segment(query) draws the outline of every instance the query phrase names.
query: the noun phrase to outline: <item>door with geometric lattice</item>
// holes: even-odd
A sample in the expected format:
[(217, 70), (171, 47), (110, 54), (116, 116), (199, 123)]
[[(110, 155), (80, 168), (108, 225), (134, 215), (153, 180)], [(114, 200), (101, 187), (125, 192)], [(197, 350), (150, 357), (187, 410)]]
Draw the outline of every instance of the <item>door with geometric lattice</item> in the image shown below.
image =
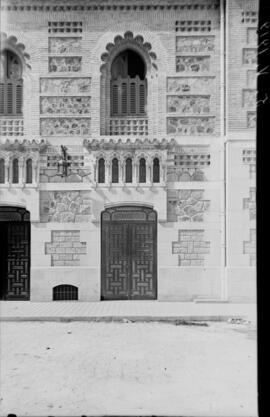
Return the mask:
[(151, 207), (145, 206), (142, 207), (129, 205), (109, 208), (102, 212), (101, 217), (101, 299), (106, 300), (129, 299), (157, 299), (157, 214)]
[(29, 213), (25, 209), (10, 207), (0, 207), (0, 286), (0, 298), (3, 300), (30, 300), (30, 228)]

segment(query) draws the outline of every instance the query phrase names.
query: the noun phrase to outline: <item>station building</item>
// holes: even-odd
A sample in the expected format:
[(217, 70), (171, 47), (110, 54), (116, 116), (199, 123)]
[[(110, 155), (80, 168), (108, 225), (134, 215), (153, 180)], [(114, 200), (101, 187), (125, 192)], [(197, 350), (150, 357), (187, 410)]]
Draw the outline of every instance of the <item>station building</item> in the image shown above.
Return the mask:
[(40, 301), (70, 300), (89, 301), (126, 299), (170, 301), (205, 301), (254, 302), (256, 297), (256, 203), (255, 192), (256, 150), (256, 98), (258, 1), (252, 0), (1, 0), (0, 160), (0, 255), (1, 299)]

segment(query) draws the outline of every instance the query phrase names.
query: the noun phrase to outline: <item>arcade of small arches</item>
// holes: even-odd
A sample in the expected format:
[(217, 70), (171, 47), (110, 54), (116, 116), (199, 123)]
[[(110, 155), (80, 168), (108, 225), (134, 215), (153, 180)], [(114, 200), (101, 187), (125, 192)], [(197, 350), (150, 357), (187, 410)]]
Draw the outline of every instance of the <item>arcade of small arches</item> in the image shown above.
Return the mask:
[(161, 158), (157, 156), (151, 157), (144, 155), (136, 156), (135, 158), (128, 154), (124, 157), (114, 154), (109, 158), (102, 154), (97, 157), (95, 167), (95, 179), (98, 184), (103, 184), (107, 183), (114, 184), (147, 184), (152, 183), (163, 184), (165, 181), (166, 172), (165, 165), (161, 162)]
[(38, 183), (38, 179), (37, 158), (25, 156), (27, 157), (17, 156), (16, 154), (11, 156), (6, 156), (4, 157), (0, 155), (0, 184), (16, 184), (20, 185), (25, 184), (30, 184), (34, 185)]

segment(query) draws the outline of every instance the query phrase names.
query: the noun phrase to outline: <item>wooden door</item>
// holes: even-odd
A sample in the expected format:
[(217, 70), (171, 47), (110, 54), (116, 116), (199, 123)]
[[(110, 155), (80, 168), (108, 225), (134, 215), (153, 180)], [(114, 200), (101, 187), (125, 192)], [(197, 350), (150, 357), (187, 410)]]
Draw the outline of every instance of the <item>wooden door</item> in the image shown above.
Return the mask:
[(156, 242), (157, 238), (157, 218), (156, 213), (152, 208), (146, 207), (123, 206), (107, 209), (102, 213), (101, 242), (101, 299), (105, 300), (130, 299), (156, 299), (157, 293), (157, 258), (156, 254), (157, 250)]
[(23, 209), (16, 210), (13, 206), (9, 212), (8, 207), (4, 208), (0, 207), (0, 233), (1, 237), (0, 250), (1, 255), (0, 260), (0, 294), (2, 300), (29, 300), (30, 296), (30, 229), (29, 212)]

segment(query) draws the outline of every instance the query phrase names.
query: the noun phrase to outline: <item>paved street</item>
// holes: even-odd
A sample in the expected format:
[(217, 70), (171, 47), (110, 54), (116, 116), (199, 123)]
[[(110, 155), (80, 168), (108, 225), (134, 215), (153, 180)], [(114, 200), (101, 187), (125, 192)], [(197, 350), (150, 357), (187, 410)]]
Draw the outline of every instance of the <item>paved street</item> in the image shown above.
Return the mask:
[(177, 325), (170, 323), (141, 323), (120, 322), (116, 323), (74, 322), (67, 323), (51, 322), (2, 322), (0, 326), (1, 334), (1, 417), (13, 412), (20, 416), (113, 415), (162, 415), (245, 416), (256, 417), (256, 334), (253, 324), (235, 324), (223, 322), (209, 322), (207, 327), (199, 325)]

